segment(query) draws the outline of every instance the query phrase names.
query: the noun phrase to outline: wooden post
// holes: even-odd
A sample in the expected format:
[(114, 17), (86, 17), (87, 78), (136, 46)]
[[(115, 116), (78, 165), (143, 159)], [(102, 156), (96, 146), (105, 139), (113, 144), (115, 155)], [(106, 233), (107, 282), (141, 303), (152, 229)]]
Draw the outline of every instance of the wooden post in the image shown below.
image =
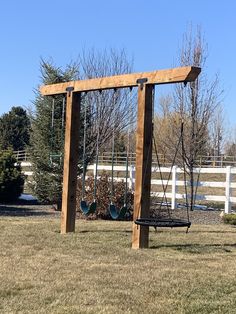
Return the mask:
[(65, 143), (64, 158), (63, 188), (62, 202), (61, 225), (61, 233), (74, 232), (75, 230), (76, 204), (77, 173), (78, 162), (79, 152), (79, 132), (80, 110), (81, 93), (76, 93), (69, 91), (67, 94), (66, 119)]
[(176, 201), (177, 184), (177, 167), (175, 164), (172, 169), (172, 194), (171, 205), (171, 209), (176, 209), (177, 202)]
[[(152, 156), (152, 128), (153, 130), (152, 121), (153, 99), (153, 85), (145, 85), (140, 84), (138, 91), (138, 113), (137, 122), (136, 145), (136, 166), (135, 185), (134, 208), (134, 221), (138, 218), (145, 218), (149, 217), (150, 205), (151, 174)], [(146, 248), (148, 247), (149, 239), (149, 227), (136, 225), (133, 221), (132, 247), (133, 249)]]
[(226, 169), (226, 175), (225, 192), (225, 213), (227, 214), (231, 212), (231, 204), (230, 200), (231, 194), (231, 166), (227, 166)]

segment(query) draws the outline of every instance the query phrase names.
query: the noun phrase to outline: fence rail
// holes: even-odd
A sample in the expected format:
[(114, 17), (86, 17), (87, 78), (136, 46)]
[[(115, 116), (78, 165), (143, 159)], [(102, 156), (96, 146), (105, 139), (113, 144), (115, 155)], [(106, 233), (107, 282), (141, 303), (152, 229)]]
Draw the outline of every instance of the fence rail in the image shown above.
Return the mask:
[[(196, 164), (205, 167), (217, 167), (222, 168), (228, 166), (236, 167), (236, 156), (231, 156), (223, 155), (221, 156), (202, 156), (197, 159)], [(14, 154), (18, 162), (19, 161), (30, 161), (31, 158), (30, 153), (24, 150), (20, 150), (22, 151), (14, 151)], [(99, 164), (111, 164), (112, 162), (112, 153), (110, 152), (105, 152), (99, 155)], [(126, 162), (126, 153), (116, 153), (114, 156), (114, 160), (115, 164), (120, 165), (125, 164)], [(159, 154), (159, 159), (161, 166), (170, 166), (172, 158), (168, 155)], [(129, 160), (131, 164), (135, 164), (135, 153), (130, 153), (129, 156)], [(153, 159), (155, 162), (156, 158), (157, 157), (153, 155)]]
[[(197, 201), (224, 202), (224, 209), (225, 213), (229, 213), (232, 209), (232, 205), (236, 203), (236, 183), (234, 180), (236, 173), (236, 167), (228, 166), (226, 167), (207, 167), (195, 168), (194, 172), (198, 174), (209, 174), (209, 178), (212, 174), (215, 175), (220, 174), (222, 179), (219, 181), (204, 181), (194, 182), (195, 186), (204, 188), (208, 188), (207, 194), (203, 194), (197, 193), (196, 198)], [(152, 179), (151, 184), (159, 190), (152, 193), (159, 197), (163, 197), (162, 185), (168, 184), (169, 189), (165, 196), (171, 201), (172, 208), (176, 207), (177, 200), (185, 200), (186, 196), (185, 193), (180, 193), (181, 188), (185, 186), (185, 182), (179, 179), (182, 173), (183, 178), (183, 170), (175, 165), (172, 169), (170, 181), (157, 179)], [(114, 176), (115, 180), (120, 181), (125, 180), (125, 175), (126, 167), (122, 159), (121, 164), (117, 163), (114, 167), (115, 174)], [(133, 189), (135, 182), (135, 166), (129, 166), (128, 173), (128, 183), (130, 188)], [(111, 163), (105, 158), (102, 163), (98, 165), (98, 173), (105, 171), (109, 173), (112, 169)], [(26, 158), (20, 157), (24, 159), (21, 163), (23, 171), (27, 176), (32, 176), (31, 165), (30, 161), (25, 161)], [(95, 174), (96, 165), (92, 164), (87, 167), (87, 170)], [(170, 172), (170, 167), (161, 167), (160, 169), (163, 174)], [(214, 189), (220, 188), (223, 192), (220, 196), (218, 191), (210, 192)], [(153, 166), (152, 171), (157, 173), (159, 170), (157, 166)], [(189, 182), (186, 183), (189, 187)], [(106, 160), (107, 164), (104, 164)]]
[[(232, 175), (236, 174), (236, 168), (230, 167), (232, 166), (228, 166), (224, 168), (195, 168), (193, 173), (200, 174), (223, 174), (225, 179), (224, 181), (203, 181), (195, 182), (194, 185), (200, 187), (216, 188), (221, 188), (225, 191), (223, 195), (199, 194), (196, 195), (196, 201), (204, 201), (219, 202), (224, 203), (224, 209), (225, 213), (230, 213), (232, 208), (232, 204), (236, 204), (236, 197), (232, 196), (232, 190), (236, 188), (236, 183), (232, 181)], [(183, 170), (175, 165), (172, 169), (171, 178), (169, 181), (165, 180), (152, 179), (151, 183), (154, 187), (155, 185), (160, 187), (160, 191), (152, 192), (152, 196), (157, 196), (161, 198), (164, 196), (164, 192), (161, 190), (163, 184), (171, 187), (171, 192), (165, 193), (166, 197), (170, 199), (172, 208), (175, 208), (178, 200), (180, 199), (185, 201), (186, 197), (186, 193), (178, 193), (178, 187), (185, 186), (185, 181), (181, 180), (178, 180), (178, 175), (183, 174)], [(114, 180), (119, 181), (125, 181), (124, 173), (126, 170), (125, 166), (118, 165), (114, 166), (114, 172), (118, 174), (114, 176)], [(128, 173), (129, 173), (128, 182), (129, 188), (133, 189), (135, 182), (135, 166), (129, 166)], [(111, 165), (98, 165), (98, 173), (101, 171), (111, 171), (112, 169)], [(162, 174), (170, 172), (171, 168), (169, 167), (161, 167), (160, 169)], [(88, 166), (88, 170), (92, 171), (95, 176), (96, 170), (96, 164)], [(157, 172), (157, 167), (152, 167), (152, 172)], [(187, 186), (190, 186), (190, 182), (186, 181)], [(123, 171), (123, 176), (119, 173)]]

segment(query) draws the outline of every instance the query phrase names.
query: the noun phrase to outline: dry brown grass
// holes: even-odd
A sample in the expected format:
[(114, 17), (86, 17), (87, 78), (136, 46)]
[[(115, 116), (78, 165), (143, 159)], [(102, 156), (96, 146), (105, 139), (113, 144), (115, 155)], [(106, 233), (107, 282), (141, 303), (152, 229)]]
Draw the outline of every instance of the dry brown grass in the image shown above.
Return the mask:
[(0, 224), (1, 249), (0, 254), (0, 313), (7, 313), (236, 313), (236, 262), (236, 229), (230, 226), (220, 225), (193, 225), (189, 234), (185, 234), (184, 230), (161, 230), (157, 232), (150, 231), (150, 249), (134, 251), (130, 248), (131, 236), (131, 222), (90, 221), (78, 221), (76, 233), (62, 236), (59, 232), (59, 218), (33, 218), (1, 217)]

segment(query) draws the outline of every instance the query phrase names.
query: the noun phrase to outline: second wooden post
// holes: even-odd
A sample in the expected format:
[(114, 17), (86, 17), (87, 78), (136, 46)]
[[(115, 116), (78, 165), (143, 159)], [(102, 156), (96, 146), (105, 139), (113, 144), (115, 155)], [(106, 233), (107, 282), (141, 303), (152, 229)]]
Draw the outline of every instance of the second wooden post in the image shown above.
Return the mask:
[(77, 177), (77, 172), (79, 152), (79, 137), (80, 107), (81, 93), (75, 93), (71, 91), (67, 93), (66, 118), (65, 145), (64, 156), (63, 188), (62, 202), (61, 225), (61, 233), (74, 232), (75, 230), (76, 206), (76, 199)]
[[(138, 218), (149, 218), (150, 204), (151, 178), (152, 156), (152, 135), (153, 129), (152, 122), (153, 100), (153, 92), (154, 86), (150, 85), (140, 84), (138, 91), (138, 111), (137, 122), (136, 145), (136, 166), (135, 185), (134, 208), (134, 221)], [(149, 243), (149, 226), (140, 226), (133, 223), (132, 245), (132, 249), (147, 248)]]

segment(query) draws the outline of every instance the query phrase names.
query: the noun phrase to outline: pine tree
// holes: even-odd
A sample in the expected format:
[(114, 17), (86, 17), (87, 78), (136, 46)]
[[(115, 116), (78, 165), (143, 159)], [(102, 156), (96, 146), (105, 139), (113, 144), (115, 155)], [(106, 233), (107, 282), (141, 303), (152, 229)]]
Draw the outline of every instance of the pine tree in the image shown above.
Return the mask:
[(0, 117), (0, 148), (5, 150), (10, 148), (14, 150), (24, 150), (29, 143), (30, 135), (30, 120), (25, 110), (21, 106), (13, 107), (8, 113), (4, 114)]
[[(33, 180), (31, 184), (34, 193), (41, 202), (54, 203), (60, 205), (61, 201), (62, 189), (63, 163), (64, 141), (66, 103), (63, 95), (57, 95), (53, 97), (44, 97), (37, 91), (33, 104), (35, 108), (35, 113), (32, 118), (31, 151), (33, 170)], [(76, 64), (68, 65), (64, 71), (49, 62), (42, 61), (41, 66), (42, 84), (50, 84), (68, 81), (78, 79), (78, 67)], [(80, 147), (80, 154), (81, 156), (82, 147)]]
[(16, 160), (12, 151), (3, 151), (5, 152), (0, 152), (0, 201), (13, 201), (17, 199), (21, 194), (23, 192), (24, 182), (24, 177), (21, 172), (21, 168), (19, 164), (16, 163)]
[[(32, 118), (32, 134), (31, 138), (32, 152), (31, 151), (32, 158), (34, 177), (32, 185), (34, 193), (41, 201), (57, 203), (60, 204), (62, 192), (63, 157), (64, 147), (64, 134), (65, 128), (63, 110), (63, 95), (57, 95), (53, 98), (49, 96), (44, 97), (37, 91), (34, 103), (35, 113)], [(128, 91), (113, 91), (108, 90), (101, 93), (98, 91), (91, 92), (82, 95), (81, 106), (80, 138), (78, 174), (81, 174), (83, 166), (83, 146), (84, 124), (84, 116), (85, 110), (87, 119), (86, 146), (85, 167), (95, 159), (98, 144), (101, 153), (103, 147), (112, 138), (112, 130), (119, 131), (127, 127), (130, 120), (129, 115), (133, 114), (132, 99)], [(95, 56), (90, 54), (80, 60), (81, 70), (80, 76), (84, 79), (95, 77), (125, 73), (129, 72), (129, 66), (124, 53), (118, 54), (112, 52), (110, 58), (107, 59), (107, 54)], [(79, 80), (79, 73), (77, 64), (68, 65), (64, 71), (50, 62), (42, 61), (41, 68), (42, 84), (51, 84), (75, 80)], [(126, 107), (130, 108), (128, 114)]]

